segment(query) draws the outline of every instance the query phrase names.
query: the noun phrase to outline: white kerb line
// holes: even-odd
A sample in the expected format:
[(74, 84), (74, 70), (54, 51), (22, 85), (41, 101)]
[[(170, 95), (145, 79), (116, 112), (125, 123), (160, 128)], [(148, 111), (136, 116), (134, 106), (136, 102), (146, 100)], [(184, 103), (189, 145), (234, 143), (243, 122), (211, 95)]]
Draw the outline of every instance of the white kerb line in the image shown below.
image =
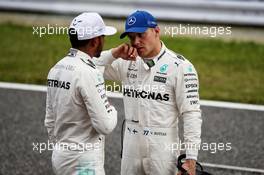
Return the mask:
[(219, 107), (223, 108), (236, 109), (242, 109), (258, 111), (264, 111), (264, 105), (256, 105), (250, 104), (236, 103), (230, 102), (218, 101), (204, 100), (200, 100), (200, 104), (203, 106)]
[[(264, 105), (258, 105), (248, 104), (238, 103), (226, 102), (216, 101), (204, 100), (200, 100), (201, 105), (203, 106), (216, 107), (234, 109), (240, 109), (258, 111), (264, 111)], [(47, 89), (46, 86), (40, 85), (27, 84), (15, 83), (0, 82), (0, 88), (10, 89), (19, 90), (37, 91), (40, 92), (46, 92)], [(113, 92), (107, 91), (106, 95), (107, 94), (109, 98), (113, 98), (122, 99), (123, 97), (123, 95), (121, 93), (117, 92)]]
[(41, 92), (45, 92), (47, 91), (47, 87), (42, 85), (26, 84), (18, 83), (14, 83), (0, 82), (0, 88), (9, 89), (19, 90), (34, 91)]
[(226, 165), (217, 164), (207, 163), (201, 162), (201, 164), (205, 167), (215, 168), (224, 169), (233, 170), (246, 172), (257, 173), (264, 173), (264, 169), (249, 168), (245, 167), (232, 166)]

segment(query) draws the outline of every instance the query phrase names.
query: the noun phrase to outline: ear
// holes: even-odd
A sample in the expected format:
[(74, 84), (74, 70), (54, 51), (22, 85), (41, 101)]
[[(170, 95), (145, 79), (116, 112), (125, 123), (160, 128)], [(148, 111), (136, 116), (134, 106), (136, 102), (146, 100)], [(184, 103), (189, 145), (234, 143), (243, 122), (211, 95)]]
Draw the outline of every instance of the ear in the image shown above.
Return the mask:
[(160, 29), (159, 26), (156, 26), (154, 29), (154, 30), (157, 36), (158, 35), (159, 37), (160, 33)]

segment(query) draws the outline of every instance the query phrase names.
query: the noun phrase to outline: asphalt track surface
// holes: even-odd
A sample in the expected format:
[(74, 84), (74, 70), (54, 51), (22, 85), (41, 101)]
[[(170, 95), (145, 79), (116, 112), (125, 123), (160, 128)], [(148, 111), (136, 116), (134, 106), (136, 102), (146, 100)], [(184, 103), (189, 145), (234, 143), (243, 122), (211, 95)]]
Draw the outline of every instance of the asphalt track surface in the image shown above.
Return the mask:
[[(29, 91), (4, 89), (0, 89), (0, 175), (43, 175), (52, 174), (51, 164), (50, 160), (52, 152), (47, 150), (40, 153), (33, 145), (39, 143), (47, 143), (47, 135), (46, 130), (43, 125), (45, 113), (45, 93)], [(211, 150), (205, 151), (200, 151), (199, 157), (199, 161), (208, 163), (228, 165), (261, 169), (264, 169), (264, 116), (264, 112), (248, 110), (228, 109), (216, 107), (210, 107), (202, 106), (203, 114), (202, 143), (231, 143), (232, 150), (228, 151), (214, 151), (214, 144), (211, 145)], [(119, 121), (118, 125), (114, 132), (107, 137), (106, 142), (106, 155), (105, 166), (107, 175), (118, 175), (120, 171), (120, 142), (121, 123), (124, 117), (123, 103), (121, 99), (110, 99), (111, 103), (118, 109), (119, 115), (118, 114)], [(254, 174), (262, 174), (260, 173), (252, 173), (248, 172), (205, 167), (206, 169), (215, 175), (222, 175), (235, 174), (239, 175)]]

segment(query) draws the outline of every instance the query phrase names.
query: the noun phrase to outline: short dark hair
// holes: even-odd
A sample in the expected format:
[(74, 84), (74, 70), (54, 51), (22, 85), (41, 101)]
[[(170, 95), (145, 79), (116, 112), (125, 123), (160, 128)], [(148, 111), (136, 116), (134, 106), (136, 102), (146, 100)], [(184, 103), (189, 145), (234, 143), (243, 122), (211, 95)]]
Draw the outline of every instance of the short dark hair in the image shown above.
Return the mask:
[(76, 48), (77, 49), (86, 45), (89, 43), (90, 39), (86, 40), (78, 40), (78, 38), (76, 30), (74, 28), (70, 28), (68, 34), (69, 34), (69, 38), (71, 43), (72, 48)]

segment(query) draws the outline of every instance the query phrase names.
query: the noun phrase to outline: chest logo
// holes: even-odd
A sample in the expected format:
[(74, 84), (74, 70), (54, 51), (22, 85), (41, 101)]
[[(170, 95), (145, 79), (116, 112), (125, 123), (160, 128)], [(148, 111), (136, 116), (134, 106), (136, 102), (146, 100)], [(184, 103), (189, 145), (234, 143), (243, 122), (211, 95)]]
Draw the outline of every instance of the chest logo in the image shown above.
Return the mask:
[(160, 67), (160, 72), (162, 73), (166, 73), (168, 69), (168, 64), (165, 64)]
[(191, 65), (187, 68), (188, 72), (193, 72), (193, 69)]

